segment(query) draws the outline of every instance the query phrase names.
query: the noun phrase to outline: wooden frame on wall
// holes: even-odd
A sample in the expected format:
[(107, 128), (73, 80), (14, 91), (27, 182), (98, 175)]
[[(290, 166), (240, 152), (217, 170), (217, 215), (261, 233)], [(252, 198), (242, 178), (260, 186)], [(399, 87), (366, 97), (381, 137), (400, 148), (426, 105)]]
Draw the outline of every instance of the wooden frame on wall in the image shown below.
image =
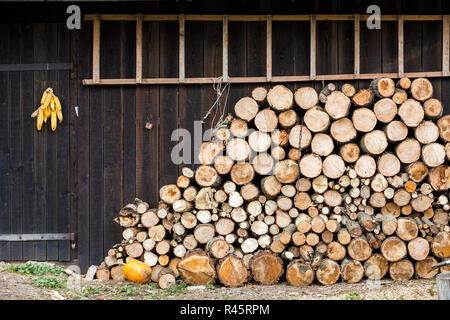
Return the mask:
[[(207, 84), (214, 83), (218, 79), (205, 77), (185, 78), (185, 21), (213, 21), (222, 22), (222, 82), (235, 83), (296, 82), (318, 80), (346, 80), (369, 79), (380, 77), (398, 78), (403, 76), (410, 77), (444, 77), (449, 76), (449, 64), (450, 48), (449, 33), (450, 15), (381, 15), (381, 21), (398, 21), (398, 73), (360, 73), (360, 22), (368, 19), (369, 15), (227, 15), (142, 15), (102, 14), (100, 15), (86, 15), (84, 19), (93, 21), (93, 50), (92, 79), (83, 79), (83, 85), (138, 85), (161, 84)], [(179, 21), (179, 78), (142, 78), (142, 21)], [(266, 22), (266, 75), (255, 77), (229, 77), (228, 68), (228, 25), (230, 21), (237, 21), (248, 22), (255, 21)], [(272, 21), (310, 21), (310, 75), (272, 76)], [(136, 78), (100, 79), (100, 35), (101, 21), (136, 21)], [(316, 36), (317, 21), (354, 21), (354, 74), (338, 74), (316, 75)], [(442, 21), (442, 71), (404, 73), (404, 21)]]

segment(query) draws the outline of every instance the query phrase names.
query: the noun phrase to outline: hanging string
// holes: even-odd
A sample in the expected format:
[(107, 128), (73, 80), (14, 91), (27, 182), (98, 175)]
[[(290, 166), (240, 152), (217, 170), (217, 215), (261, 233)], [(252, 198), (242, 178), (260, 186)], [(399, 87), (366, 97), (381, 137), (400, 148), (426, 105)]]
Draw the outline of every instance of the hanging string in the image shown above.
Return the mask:
[[(216, 94), (216, 98), (213, 104), (205, 115), (202, 119), (202, 124), (204, 124), (206, 120), (210, 115), (214, 110), (214, 115), (211, 122), (211, 128), (209, 129), (215, 128), (217, 129), (223, 123), (225, 116), (225, 111), (230, 89), (230, 83), (228, 82), (223, 86), (223, 76), (215, 78), (213, 84), (213, 89)], [(220, 112), (220, 116), (217, 121), (215, 122), (217, 116)], [(224, 93), (225, 95), (224, 103), (222, 104)]]

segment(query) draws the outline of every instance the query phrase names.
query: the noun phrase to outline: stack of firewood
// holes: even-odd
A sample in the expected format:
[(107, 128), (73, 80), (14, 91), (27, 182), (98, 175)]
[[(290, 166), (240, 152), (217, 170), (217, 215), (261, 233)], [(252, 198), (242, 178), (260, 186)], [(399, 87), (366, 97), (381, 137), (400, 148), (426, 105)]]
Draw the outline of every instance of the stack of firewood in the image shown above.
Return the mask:
[(241, 98), (234, 107), (235, 117), (229, 115), (214, 133), (213, 139), (202, 144), (199, 156), (201, 164), (195, 171), (185, 167), (175, 184), (163, 186), (160, 190), (160, 201), (156, 209), (139, 199), (121, 209), (116, 221), (123, 227), (123, 241), (112, 248), (98, 272), (98, 278), (122, 279), (122, 266), (130, 259), (138, 259), (152, 267), (152, 279), (164, 287), (180, 276), (189, 284), (213, 283), (216, 278), (225, 286), (239, 286), (252, 279), (263, 284), (274, 284), (283, 274), (290, 285), (309, 285), (316, 279), (323, 285), (333, 284), (341, 278), (348, 283), (355, 283), (366, 277), (370, 279), (382, 279), (388, 272), (391, 279), (404, 280), (414, 277), (429, 278), (438, 273), (431, 266), (450, 256), (449, 232), (450, 142), (450, 114), (442, 117), (443, 107), (440, 101), (432, 97), (433, 89), (431, 82), (424, 78), (415, 79), (401, 78), (396, 85), (392, 79), (384, 78), (372, 81), (369, 88), (358, 90), (351, 84), (344, 84), (339, 91), (333, 83), (327, 84), (319, 94), (312, 87), (302, 87), (294, 92), (279, 84), (268, 91), (261, 87), (255, 88), (250, 97)]

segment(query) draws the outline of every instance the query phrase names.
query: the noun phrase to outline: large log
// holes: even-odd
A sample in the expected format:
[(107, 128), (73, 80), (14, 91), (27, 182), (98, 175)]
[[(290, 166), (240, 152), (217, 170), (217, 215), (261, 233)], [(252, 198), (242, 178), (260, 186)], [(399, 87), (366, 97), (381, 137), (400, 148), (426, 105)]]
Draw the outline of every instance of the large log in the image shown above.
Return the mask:
[(310, 131), (315, 133), (322, 132), (326, 131), (328, 128), (330, 124), (330, 117), (327, 112), (324, 111), (324, 109), (318, 106), (314, 106), (307, 111), (304, 116), (303, 119), (306, 126)]
[(292, 107), (293, 105), (293, 96), (294, 96), (291, 90), (286, 87), (282, 85), (277, 85), (272, 88), (269, 91), (267, 95), (267, 101), (272, 108), (278, 111), (284, 111)]
[(433, 87), (431, 83), (428, 79), (424, 78), (417, 78), (412, 81), (410, 89), (412, 97), (417, 100), (422, 102), (430, 98), (433, 94)]
[(390, 265), (389, 269), (389, 273), (390, 277), (394, 280), (405, 281), (411, 279), (414, 274), (414, 266), (412, 262), (408, 260), (402, 260), (400, 261), (394, 262)]
[(349, 112), (351, 101), (349, 98), (340, 91), (333, 91), (327, 98), (325, 105), (325, 109), (332, 119), (336, 120), (347, 116)]
[(333, 122), (331, 125), (330, 129), (330, 133), (335, 140), (339, 143), (344, 143), (348, 142), (352, 140), (356, 137), (357, 133), (356, 129), (354, 128), (353, 123), (350, 119), (346, 118), (342, 118)]
[(387, 273), (389, 268), (389, 264), (387, 260), (383, 255), (377, 253), (373, 253), (369, 258), (369, 259), (364, 262), (364, 268), (365, 274), (368, 279), (375, 280), (379, 280), (383, 278), (386, 274)]
[(364, 261), (368, 259), (371, 255), (372, 253), (372, 249), (366, 239), (362, 238), (354, 238), (349, 244), (347, 248), (348, 253), (351, 258), (358, 261)]
[(259, 251), (250, 259), (250, 267), (253, 278), (255, 281), (264, 285), (271, 285), (276, 283), (284, 272), (284, 268), (283, 263), (280, 257), (273, 253), (269, 251)]
[(319, 282), (324, 285), (331, 285), (337, 282), (341, 274), (340, 267), (337, 262), (327, 258), (326, 258), (322, 260), (322, 261), (319, 268), (317, 269), (316, 273), (316, 277)]
[(291, 285), (300, 287), (309, 285), (313, 282), (315, 274), (311, 267), (304, 263), (299, 260), (295, 260), (288, 264), (286, 271), (286, 278), (287, 282)]
[(341, 269), (342, 277), (343, 281), (344, 281), (348, 283), (356, 283), (360, 282), (364, 275), (364, 270), (363, 266), (360, 261), (353, 260), (349, 259), (344, 259), (342, 263), (341, 264)]
[(216, 277), (216, 273), (212, 259), (203, 251), (198, 249), (188, 251), (179, 263), (177, 267), (180, 275), (187, 284), (194, 285), (199, 285), (214, 284)]
[(310, 87), (303, 87), (296, 90), (294, 95), (295, 103), (301, 108), (305, 110), (309, 109), (317, 105), (319, 101), (317, 92), (314, 88)]
[(377, 123), (377, 118), (374, 112), (371, 110), (367, 108), (357, 108), (353, 113), (352, 117), (352, 121), (356, 130), (362, 132), (368, 132), (372, 131), (375, 127)]
[(214, 187), (219, 185), (221, 181), (219, 175), (215, 169), (211, 166), (205, 165), (201, 165), (196, 169), (195, 174), (195, 180), (197, 184), (203, 187)]
[(432, 269), (432, 266), (438, 263), (438, 261), (433, 257), (426, 257), (426, 258), (422, 260), (415, 263), (415, 271), (417, 275), (421, 278), (426, 279), (430, 279), (437, 275), (439, 271), (436, 267), (436, 269)]
[(405, 244), (400, 238), (393, 236), (386, 238), (383, 242), (380, 248), (380, 250), (382, 254), (388, 261), (393, 262), (398, 261), (402, 259), (406, 256), (407, 252), (407, 248)]
[(217, 267), (217, 276), (220, 282), (227, 287), (238, 287), (244, 285), (248, 281), (250, 274), (247, 267), (242, 259), (232, 254), (223, 258), (218, 262)]
[(236, 103), (234, 107), (234, 111), (237, 117), (244, 120), (248, 122), (254, 119), (259, 109), (257, 102), (253, 99), (249, 97), (243, 97)]
[(260, 111), (259, 111), (256, 116), (254, 120), (255, 127), (259, 130), (265, 132), (271, 132), (275, 129), (277, 128), (278, 122), (278, 118), (274, 111), (270, 109), (264, 109)]
[(377, 118), (380, 122), (387, 123), (391, 122), (397, 114), (398, 110), (397, 106), (393, 100), (389, 98), (384, 98), (382, 99), (377, 101), (373, 106), (374, 112)]

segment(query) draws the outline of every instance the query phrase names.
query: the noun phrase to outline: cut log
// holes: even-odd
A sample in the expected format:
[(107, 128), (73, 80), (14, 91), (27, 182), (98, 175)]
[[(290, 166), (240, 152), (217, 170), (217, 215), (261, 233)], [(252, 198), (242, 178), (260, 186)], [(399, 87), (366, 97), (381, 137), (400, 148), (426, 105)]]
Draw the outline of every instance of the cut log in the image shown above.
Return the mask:
[(450, 115), (446, 115), (442, 117), (437, 121), (437, 126), (438, 126), (441, 139), (445, 142), (449, 142), (450, 140)]
[(419, 159), (421, 155), (421, 149), (420, 144), (416, 139), (412, 138), (408, 138), (397, 145), (395, 151), (397, 156), (401, 162), (405, 164), (409, 164), (419, 160)]
[(123, 271), (124, 265), (119, 265), (112, 267), (110, 271), (110, 275), (113, 280), (120, 281), (124, 281), (125, 279), (125, 275), (124, 277)]
[(190, 183), (190, 179), (182, 175), (180, 176), (179, 176), (176, 183), (178, 187), (184, 189), (188, 187)]
[(173, 286), (176, 282), (176, 278), (172, 270), (168, 268), (164, 268), (159, 271), (158, 278), (158, 284), (159, 288), (163, 289), (167, 289)]
[(248, 159), (250, 152), (250, 147), (247, 142), (243, 139), (239, 138), (234, 138), (227, 143), (226, 151), (229, 158), (234, 161), (244, 161)]
[(329, 135), (321, 133), (316, 133), (312, 139), (311, 144), (311, 148), (312, 152), (321, 156), (327, 156), (331, 154), (334, 148), (334, 145), (333, 140)]
[(277, 179), (280, 183), (285, 183), (283, 184), (290, 183), (296, 181), (299, 175), (299, 168), (298, 164), (294, 161), (289, 159), (290, 160), (284, 160), (277, 163), (276, 164), (274, 170), (274, 174)]
[(326, 131), (328, 128), (330, 124), (330, 117), (327, 112), (325, 112), (323, 108), (316, 106), (315, 106), (311, 108), (304, 114), (303, 120), (306, 126), (310, 131), (315, 133), (322, 132)]
[(253, 131), (249, 136), (248, 141), (250, 148), (256, 152), (263, 152), (269, 149), (269, 148), (271, 144), (271, 139), (270, 135), (265, 132), (257, 131)]
[(426, 118), (431, 119), (436, 119), (442, 116), (443, 110), (443, 106), (440, 100), (433, 98), (429, 98), (431, 99), (426, 100), (423, 106)]
[(392, 214), (388, 213), (389, 214), (383, 214), (382, 219), (382, 230), (385, 235), (391, 235), (395, 233), (397, 228), (397, 221), (396, 217)]
[(394, 94), (395, 90), (395, 84), (393, 80), (389, 78), (378, 78), (380, 79), (375, 79), (371, 82), (369, 87), (372, 92), (374, 92), (375, 95), (380, 98), (386, 98), (390, 97)]
[(413, 219), (405, 218), (400, 218), (397, 220), (397, 224), (398, 224), (396, 233), (399, 238), (405, 241), (410, 241), (414, 239), (418, 236), (418, 228), (416, 223)]
[(374, 130), (368, 133), (367, 133), (362, 137), (361, 142), (361, 149), (367, 153), (369, 153), (373, 155), (378, 155), (384, 152), (388, 146), (388, 142), (386, 136), (384, 132), (380, 130)]
[(248, 132), (248, 123), (245, 121), (241, 119), (235, 119), (237, 120), (233, 120), (230, 125), (230, 131), (236, 139), (237, 138), (242, 138), (247, 136)]
[(431, 83), (428, 79), (424, 78), (417, 78), (412, 81), (410, 89), (411, 94), (413, 98), (417, 100), (422, 102), (432, 97), (433, 93), (433, 87)]
[(423, 260), (428, 256), (429, 252), (430, 246), (427, 240), (421, 237), (417, 237), (409, 242), (407, 246), (410, 257), (417, 261), (419, 261)]
[(343, 200), (341, 193), (335, 190), (327, 190), (323, 195), (325, 204), (331, 207), (336, 207), (341, 205)]
[(319, 94), (319, 101), (323, 103), (326, 103), (328, 97), (332, 92), (336, 90), (336, 87), (334, 83), (329, 83), (323, 87)]
[(311, 87), (303, 87), (296, 90), (294, 95), (295, 103), (301, 108), (305, 110), (309, 109), (317, 105), (318, 105), (319, 100), (318, 95), (315, 89)]
[(253, 99), (257, 102), (261, 104), (262, 104), (265, 102), (267, 95), (268, 92), (266, 88), (262, 87), (257, 87), (253, 89), (251, 94)]
[(248, 122), (254, 119), (259, 109), (257, 102), (253, 99), (249, 97), (243, 97), (235, 104), (234, 108), (234, 112), (237, 117), (244, 120)]
[(208, 165), (213, 163), (214, 158), (222, 152), (223, 148), (223, 147), (222, 143), (208, 142), (203, 142), (200, 149), (198, 156), (200, 163), (204, 165)]
[(393, 97), (392, 95), (392, 100), (398, 105), (400, 105), (404, 103), (407, 99), (408, 97), (406, 91), (402, 89), (398, 88), (395, 91)]
[(364, 270), (363, 265), (359, 261), (348, 259), (344, 259), (341, 265), (342, 280), (348, 283), (356, 283), (360, 282), (364, 275)]
[(219, 185), (220, 183), (220, 177), (217, 172), (212, 166), (202, 165), (196, 169), (195, 174), (195, 180), (197, 184), (203, 187), (214, 187)]
[(386, 125), (384, 129), (387, 139), (391, 142), (398, 142), (402, 141), (407, 137), (408, 133), (408, 128), (403, 122), (396, 120), (394, 120)]
[(399, 80), (397, 83), (397, 87), (398, 87), (402, 88), (406, 90), (410, 88), (411, 86), (411, 80), (409, 78), (405, 77), (404, 77), (400, 79)]
[(425, 164), (429, 167), (433, 168), (438, 166), (444, 163), (446, 159), (446, 154), (445, 149), (443, 145), (439, 143), (431, 143), (422, 147), (422, 159)]
[(301, 287), (310, 285), (313, 282), (315, 274), (311, 267), (304, 263), (299, 260), (295, 260), (288, 264), (286, 271), (286, 279), (289, 284), (294, 286)]
[(183, 213), (189, 211), (193, 208), (193, 206), (192, 202), (186, 201), (185, 199), (182, 199), (175, 201), (172, 207), (174, 211), (174, 212)]
[(105, 267), (104, 268), (98, 267), (95, 276), (95, 278), (103, 282), (108, 282), (110, 278), (110, 271), (109, 269)]
[(133, 242), (133, 243), (126, 246), (125, 248), (127, 256), (131, 257), (132, 258), (136, 258), (140, 257), (143, 254), (144, 250), (142, 244), (139, 242)]
[(374, 105), (373, 109), (376, 116), (379, 121), (384, 123), (388, 123), (392, 121), (397, 114), (398, 110), (397, 106), (393, 100), (389, 98), (384, 98), (382, 99), (377, 101)]
[(349, 112), (351, 101), (349, 98), (340, 91), (333, 91), (327, 98), (325, 105), (325, 109), (332, 119), (336, 120), (347, 116)]
[(416, 127), (414, 132), (415, 136), (415, 137), (420, 143), (425, 144), (429, 144), (435, 142), (439, 137), (439, 129), (435, 123), (431, 121), (424, 121)]
[(406, 256), (407, 252), (407, 248), (405, 244), (400, 238), (393, 236), (386, 238), (383, 242), (380, 248), (380, 250), (382, 254), (388, 261), (393, 262), (398, 261), (402, 259)]
[(421, 123), (424, 118), (424, 113), (422, 105), (417, 101), (413, 99), (408, 99), (400, 106), (398, 110), (398, 114), (402, 121), (409, 127), (417, 127)]
[(311, 204), (311, 199), (309, 195), (305, 192), (300, 192), (296, 194), (294, 198), (294, 206), (300, 210), (306, 210)]
[(321, 158), (317, 155), (313, 154), (307, 154), (301, 158), (299, 165), (301, 174), (305, 176), (305, 177), (314, 178), (320, 175), (322, 171), (322, 162)]
[(431, 207), (431, 205), (433, 201), (434, 200), (425, 195), (419, 195), (419, 196), (411, 201), (411, 205), (413, 210), (419, 212), (424, 212)]
[(201, 224), (196, 226), (193, 233), (196, 241), (201, 244), (206, 244), (209, 240), (213, 238), (215, 234), (215, 227), (209, 224)]
[(450, 257), (450, 237), (448, 232), (443, 231), (438, 233), (433, 240), (431, 246), (433, 254), (437, 257), (441, 259), (446, 259)]
[(271, 173), (273, 168), (274, 162), (273, 158), (268, 154), (267, 153), (263, 153), (255, 156), (252, 161), (252, 165), (254, 169), (255, 172), (261, 175), (267, 175)]
[(337, 282), (341, 274), (339, 264), (334, 261), (330, 259), (326, 258), (322, 260), (322, 261), (319, 268), (317, 269), (316, 274), (317, 279), (321, 284), (326, 285), (331, 285)]
[(214, 167), (218, 174), (223, 175), (225, 175), (229, 173), (233, 165), (233, 160), (226, 156), (217, 156), (214, 160)]
[(374, 94), (369, 90), (365, 89), (362, 89), (356, 93), (352, 98), (353, 103), (357, 106), (359, 107), (363, 107), (367, 106), (371, 104), (374, 98)]
[(239, 185), (243, 185), (249, 183), (253, 180), (254, 176), (254, 170), (251, 164), (247, 162), (241, 162), (243, 163), (238, 163), (234, 164), (231, 170), (230, 175), (231, 179), (235, 184)]
[(278, 111), (284, 111), (292, 107), (293, 105), (293, 96), (294, 96), (291, 90), (286, 87), (282, 85), (277, 85), (272, 88), (269, 91), (267, 95), (267, 101), (272, 108)]
[(341, 146), (339, 153), (343, 160), (348, 163), (352, 163), (356, 162), (359, 158), (360, 154), (360, 150), (357, 144), (353, 143), (348, 143)]
[(343, 85), (342, 86), (341, 90), (347, 97), (351, 98), (356, 92), (356, 90), (355, 88), (352, 84), (346, 83)]
[(309, 146), (312, 139), (312, 135), (310, 131), (306, 126), (300, 125), (296, 125), (290, 130), (289, 137), (289, 142), (291, 146), (298, 149), (302, 149), (307, 147)]
[(217, 276), (219, 280), (224, 286), (229, 287), (239, 287), (243, 285), (249, 280), (250, 274), (247, 267), (242, 259), (232, 254), (225, 257), (220, 260), (217, 265)]
[(334, 241), (333, 241), (327, 245), (327, 257), (335, 261), (338, 261), (344, 259), (346, 255), (346, 249), (343, 245), (338, 242)]
[(337, 179), (343, 175), (345, 171), (345, 164), (343, 160), (340, 156), (333, 154), (331, 154), (325, 158), (322, 164), (322, 166), (323, 174), (329, 178), (333, 179)]
[(377, 123), (377, 118), (374, 112), (371, 110), (367, 108), (358, 108), (353, 112), (352, 119), (354, 126), (357, 131), (364, 132), (368, 132), (372, 131), (375, 127)]
[(194, 285), (201, 285), (212, 284), (215, 282), (216, 274), (213, 261), (206, 253), (201, 250), (196, 249), (186, 253), (185, 257), (181, 260), (177, 267), (177, 268), (180, 273), (180, 275), (187, 284)]
[(166, 185), (160, 188), (160, 199), (169, 204), (173, 204), (175, 201), (180, 199), (181, 197), (181, 191), (176, 185), (172, 184), (170, 185)]
[(373, 253), (369, 258), (369, 259), (364, 262), (364, 271), (367, 278), (371, 280), (380, 280), (385, 276), (388, 271), (389, 267), (389, 262), (383, 256), (383, 255), (377, 253)]
[(332, 123), (330, 128), (330, 132), (333, 138), (339, 143), (344, 143), (348, 142), (352, 140), (356, 137), (357, 133), (355, 127), (354, 129), (353, 123), (350, 119), (346, 118), (342, 118)]
[(228, 218), (220, 218), (215, 224), (215, 229), (218, 234), (224, 236), (233, 232), (235, 224), (233, 220)]
[(261, 189), (265, 196), (272, 199), (278, 195), (281, 191), (282, 186), (275, 176), (267, 176), (261, 180)]
[(363, 238), (354, 238), (349, 244), (347, 248), (348, 253), (351, 258), (358, 261), (364, 261), (368, 259), (371, 255), (372, 253), (372, 249), (369, 244), (367, 240)]
[(437, 275), (439, 271), (438, 269), (432, 269), (432, 266), (438, 263), (438, 261), (433, 257), (426, 257), (426, 258), (422, 260), (415, 263), (415, 271), (417, 275), (421, 278), (426, 279), (431, 279)]
[(297, 121), (297, 113), (293, 110), (288, 110), (279, 114), (278, 118), (280, 126), (286, 129), (290, 128), (295, 125), (295, 124)]
[(449, 189), (450, 187), (450, 170), (449, 166), (446, 165), (442, 165), (437, 167), (430, 170), (429, 175), (429, 181), (434, 190), (439, 191), (444, 191)]
[(284, 272), (283, 262), (280, 257), (273, 253), (269, 251), (258, 251), (254, 255), (250, 261), (250, 267), (253, 278), (255, 281), (264, 285), (271, 285), (277, 283), (279, 279)]
[(412, 262), (408, 260), (403, 260), (395, 262), (394, 262), (390, 265), (389, 270), (390, 277), (394, 280), (400, 281), (404, 281), (408, 280), (412, 278), (414, 274), (414, 266)]
[(374, 158), (369, 155), (362, 155), (357, 161), (354, 168), (358, 176), (362, 178), (369, 178), (373, 176), (375, 174), (376, 170), (376, 164)]
[(254, 120), (255, 127), (259, 130), (263, 132), (271, 132), (277, 128), (278, 122), (278, 118), (274, 111), (270, 109), (267, 108), (262, 110), (258, 112)]

